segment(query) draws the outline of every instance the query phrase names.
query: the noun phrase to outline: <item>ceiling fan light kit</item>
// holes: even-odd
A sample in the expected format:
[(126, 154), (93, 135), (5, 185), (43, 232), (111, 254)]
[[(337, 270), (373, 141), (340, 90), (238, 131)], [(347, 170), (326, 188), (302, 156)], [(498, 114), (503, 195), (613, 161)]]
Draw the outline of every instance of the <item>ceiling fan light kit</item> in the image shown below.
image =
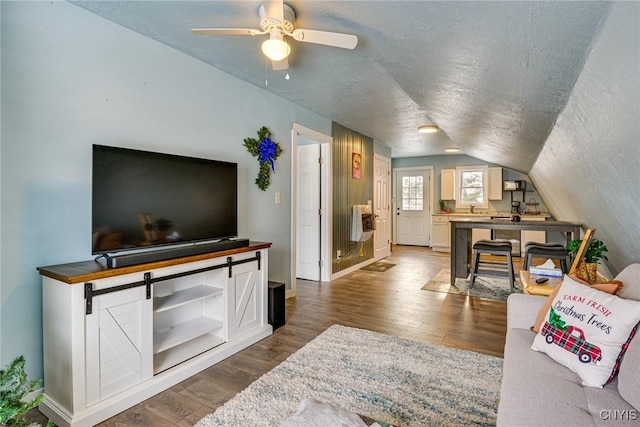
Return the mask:
[(425, 126), (421, 126), (418, 128), (418, 132), (423, 133), (435, 133), (439, 130), (438, 126), (434, 125), (423, 125)]
[(289, 64), (286, 59), (291, 53), (291, 46), (284, 40), (284, 36), (290, 36), (293, 40), (301, 42), (319, 44), (347, 49), (355, 49), (358, 39), (356, 35), (305, 29), (294, 29), (295, 13), (292, 7), (281, 1), (266, 1), (259, 9), (260, 25), (261, 30), (255, 29), (221, 28), (205, 28), (193, 29), (192, 32), (197, 35), (258, 35), (269, 34), (269, 39), (262, 43), (262, 51), (272, 62), (273, 70), (285, 70), (289, 68)]
[(271, 38), (263, 42), (261, 47), (263, 52), (267, 57), (273, 61), (280, 61), (286, 58), (290, 55), (291, 51), (290, 45), (281, 38)]

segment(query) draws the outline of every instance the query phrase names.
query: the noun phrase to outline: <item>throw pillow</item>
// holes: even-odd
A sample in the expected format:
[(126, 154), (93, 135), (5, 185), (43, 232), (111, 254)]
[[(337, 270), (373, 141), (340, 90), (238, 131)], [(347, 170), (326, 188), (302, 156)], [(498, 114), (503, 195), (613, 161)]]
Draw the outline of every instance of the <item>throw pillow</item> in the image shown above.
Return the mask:
[[(622, 282), (618, 280), (613, 280), (608, 282), (592, 284), (586, 281), (580, 280), (577, 276), (571, 275), (570, 277), (577, 282), (593, 288), (616, 296), (623, 286)], [(539, 311), (534, 324), (531, 328), (531, 330), (537, 333), (539, 332), (541, 325), (547, 317), (550, 307), (561, 286), (557, 286), (548, 297), (544, 304)]]
[(546, 354), (579, 375), (584, 386), (601, 387), (613, 378), (623, 354), (635, 332), (640, 318), (640, 302), (623, 299), (578, 283), (570, 277), (565, 277), (561, 286), (549, 309), (547, 319), (534, 339), (532, 349)]

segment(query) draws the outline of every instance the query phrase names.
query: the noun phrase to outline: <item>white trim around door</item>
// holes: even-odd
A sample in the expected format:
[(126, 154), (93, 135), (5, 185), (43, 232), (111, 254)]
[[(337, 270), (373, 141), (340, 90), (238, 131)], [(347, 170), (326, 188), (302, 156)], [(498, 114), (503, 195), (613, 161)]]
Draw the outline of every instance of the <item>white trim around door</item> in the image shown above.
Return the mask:
[(433, 212), (435, 188), (434, 185), (434, 166), (421, 166), (419, 167), (409, 167), (393, 168), (393, 182), (392, 187), (393, 195), (392, 199), (393, 207), (392, 211), (393, 225), (393, 241), (396, 245), (398, 241), (397, 236), (397, 214), (400, 200), (396, 190), (397, 186), (399, 173), (406, 172), (425, 172), (429, 177), (429, 197), (428, 201), (429, 205), (427, 211), (426, 226), (429, 231), (429, 241), (425, 242), (425, 246), (431, 246), (431, 213)]
[(300, 143), (308, 143), (312, 141), (319, 144), (320, 150), (320, 231), (320, 255), (319, 264), (321, 281), (331, 281), (331, 275), (331, 200), (332, 195), (331, 186), (331, 145), (333, 141), (332, 137), (297, 124), (293, 123), (292, 130), (291, 157), (292, 161), (291, 174), (291, 248), (291, 289), (287, 291), (286, 298), (296, 295), (297, 262), (298, 244), (298, 226), (297, 214), (299, 201), (297, 196), (298, 180), (297, 148)]
[(374, 186), (373, 205), (376, 229), (374, 233), (374, 258), (376, 261), (391, 255), (391, 249), (390, 244), (392, 236), (391, 229), (392, 214), (391, 209), (391, 159), (379, 154), (374, 154)]

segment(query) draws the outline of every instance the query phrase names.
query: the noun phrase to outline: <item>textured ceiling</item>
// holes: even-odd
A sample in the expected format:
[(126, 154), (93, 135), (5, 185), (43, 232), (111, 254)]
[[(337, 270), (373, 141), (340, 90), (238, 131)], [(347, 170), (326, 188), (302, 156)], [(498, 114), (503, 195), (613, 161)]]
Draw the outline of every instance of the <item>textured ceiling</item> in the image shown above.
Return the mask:
[[(445, 147), (458, 146), (464, 154), (524, 172), (530, 170), (566, 102), (612, 5), (604, 2), (476, 2), (389, 1), (286, 1), (297, 12), (294, 27), (355, 34), (360, 39), (356, 50), (349, 50), (293, 41), (289, 70), (276, 72), (267, 67), (259, 45), (266, 36), (194, 36), (190, 28), (215, 27), (259, 28), (258, 1), (81, 1), (73, 3), (105, 18), (203, 61), (236, 77), (283, 97), (391, 147), (393, 158), (442, 154)], [(443, 131), (433, 135), (418, 134), (417, 127), (436, 123)]]

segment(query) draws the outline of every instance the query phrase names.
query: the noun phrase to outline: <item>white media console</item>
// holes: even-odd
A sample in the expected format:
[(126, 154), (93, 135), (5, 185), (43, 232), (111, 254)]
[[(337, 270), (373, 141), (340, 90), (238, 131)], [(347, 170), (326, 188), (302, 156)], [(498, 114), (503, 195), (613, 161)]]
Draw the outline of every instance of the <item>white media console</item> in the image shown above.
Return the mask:
[(102, 263), (91, 261), (37, 268), (43, 277), (43, 322), (45, 399), (38, 409), (60, 426), (92, 426), (188, 378), (271, 334), (273, 329), (267, 322), (268, 243), (252, 242), (246, 247), (119, 268), (108, 268)]

